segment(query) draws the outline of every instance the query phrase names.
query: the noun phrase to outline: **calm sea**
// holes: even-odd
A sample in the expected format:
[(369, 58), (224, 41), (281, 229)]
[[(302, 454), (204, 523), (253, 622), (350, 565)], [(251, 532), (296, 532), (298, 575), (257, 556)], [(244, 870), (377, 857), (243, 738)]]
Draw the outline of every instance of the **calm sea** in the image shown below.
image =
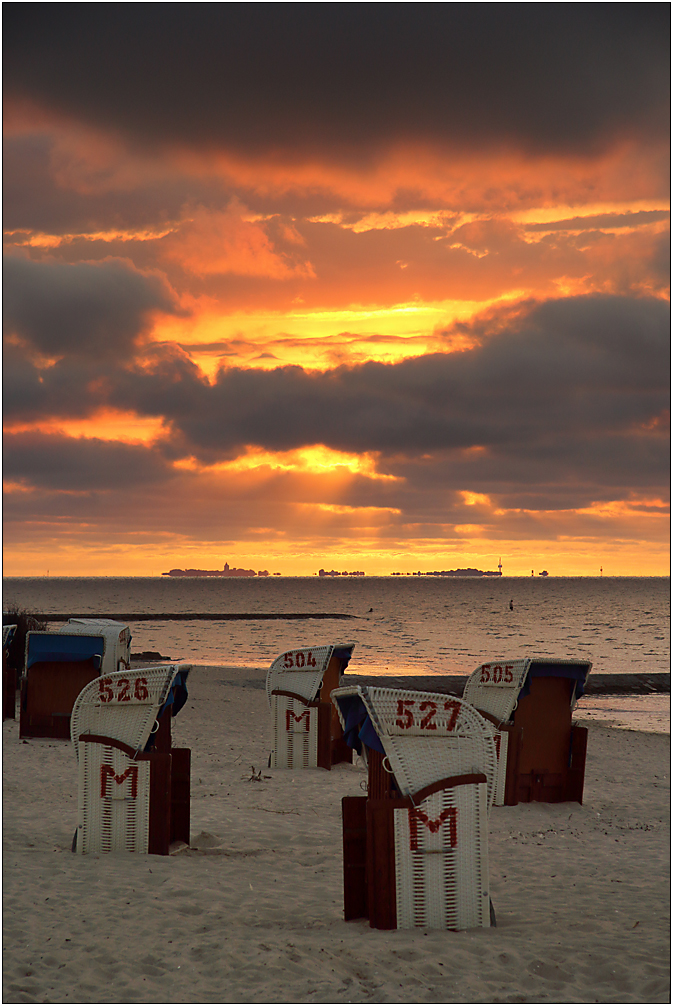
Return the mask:
[(155, 650), (166, 656), (200, 664), (266, 667), (283, 650), (308, 643), (351, 641), (357, 643), (350, 669), (361, 673), (468, 674), (482, 661), (501, 656), (546, 655), (590, 658), (596, 673), (669, 671), (670, 578), (439, 578), (407, 576), (347, 578), (290, 577), (237, 579), (203, 578), (5, 578), (4, 607), (13, 602), (40, 613), (243, 613), (340, 613), (354, 616), (352, 620), (266, 621), (155, 621), (131, 623), (134, 651)]

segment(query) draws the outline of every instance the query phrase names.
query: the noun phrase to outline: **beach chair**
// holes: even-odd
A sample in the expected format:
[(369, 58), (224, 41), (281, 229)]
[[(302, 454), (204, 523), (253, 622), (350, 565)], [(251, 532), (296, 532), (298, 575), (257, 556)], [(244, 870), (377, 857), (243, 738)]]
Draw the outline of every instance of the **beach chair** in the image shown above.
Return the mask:
[(592, 666), (590, 660), (530, 657), (513, 661), (503, 659), (480, 665), (469, 677), (462, 698), (477, 708), (491, 725), (498, 755), (498, 774), (495, 803), (509, 805), (534, 801), (547, 802), (582, 801), (588, 730), (572, 724), (572, 713), (581, 695)]
[(10, 718), (15, 720), (16, 690), (16, 671), (9, 663), (9, 650), (17, 629), (16, 623), (9, 625), (3, 625), (2, 658), (2, 713), (3, 721)]
[(170, 720), (183, 706), (187, 696), (186, 683), (190, 665), (160, 665), (113, 673), (89, 682), (76, 699), (71, 718), (71, 736), (78, 764), (78, 824), (73, 849), (82, 854), (125, 851), (166, 855), (176, 843), (189, 844), (190, 814), (190, 749), (174, 749), (171, 744)]
[(273, 721), (273, 748), (269, 761), (269, 767), (298, 769), (319, 767), (329, 770), (334, 763), (352, 760), (351, 750), (344, 744), (338, 714), (330, 700), (331, 693), (339, 684), (340, 679), (351, 657), (355, 643), (322, 645), (287, 651), (274, 660), (267, 674), (266, 688)]
[(419, 927), (458, 930), (491, 925), (488, 869), (488, 814), (494, 798), (497, 762), (493, 737), (487, 722), (468, 703), (445, 694), (363, 686), (350, 686), (333, 690), (332, 698), (340, 717), (346, 743), (366, 758), (368, 770), (368, 796), (343, 798), (344, 912), (346, 920), (368, 916), (372, 927), (382, 929)]
[(105, 638), (98, 634), (33, 631), (26, 633), (25, 668), (21, 680), (19, 737), (46, 737), (67, 740), (70, 736), (70, 718), (75, 700), (85, 686), (100, 675), (106, 647)]
[(125, 623), (117, 620), (101, 618), (70, 618), (67, 623), (55, 631), (73, 636), (75, 634), (90, 636), (95, 635), (104, 637), (104, 648), (102, 659), (101, 674), (111, 673), (129, 668), (131, 664), (131, 635), (129, 626)]

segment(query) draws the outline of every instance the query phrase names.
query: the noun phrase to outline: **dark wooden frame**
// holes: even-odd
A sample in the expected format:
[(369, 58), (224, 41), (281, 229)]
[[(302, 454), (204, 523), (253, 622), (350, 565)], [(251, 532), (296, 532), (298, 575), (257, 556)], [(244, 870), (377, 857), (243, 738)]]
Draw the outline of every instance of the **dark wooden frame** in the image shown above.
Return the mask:
[(17, 686), (17, 675), (15, 669), (10, 666), (6, 649), (3, 646), (2, 661), (2, 715), (3, 721), (6, 719), (15, 719), (16, 694)]
[(39, 737), (70, 740), (70, 720), (75, 701), (85, 686), (100, 675), (100, 667), (95, 665), (96, 661), (93, 656), (87, 660), (67, 662), (39, 661), (26, 671), (21, 680), (19, 737)]
[(519, 701), (513, 715), (513, 725), (521, 730), (522, 735), (517, 762), (517, 802), (539, 802), (554, 803), (572, 801), (582, 804), (588, 734), (587, 728), (573, 725), (571, 703), (575, 680), (564, 677), (534, 677), (530, 678), (530, 693)]

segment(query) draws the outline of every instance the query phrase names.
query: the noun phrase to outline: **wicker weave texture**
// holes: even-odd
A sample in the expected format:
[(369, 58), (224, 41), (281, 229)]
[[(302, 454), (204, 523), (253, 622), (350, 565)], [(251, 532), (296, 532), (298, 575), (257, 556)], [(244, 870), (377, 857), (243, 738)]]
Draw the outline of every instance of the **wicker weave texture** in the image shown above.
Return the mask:
[(360, 693), (384, 748), (402, 795), (408, 795), (444, 778), (478, 772), (484, 773), (488, 781), (488, 807), (492, 805), (495, 793), (497, 761), (492, 732), (484, 718), (468, 703), (445, 694), (363, 686)]
[(398, 737), (422, 736), (432, 738), (452, 736), (461, 737), (484, 733), (483, 719), (471, 705), (462, 700), (446, 694), (399, 689), (362, 686), (360, 692), (361, 696), (380, 737)]
[(382, 738), (388, 761), (400, 791), (404, 795), (409, 795), (445, 778), (462, 774), (483, 773), (487, 776), (488, 808), (492, 806), (495, 797), (497, 773), (497, 761), (493, 737), (487, 733), (471, 737), (429, 739), (425, 737), (404, 737)]
[(356, 685), (348, 685), (333, 689), (330, 698), (337, 711), (342, 729), (345, 729), (346, 724), (341, 705), (339, 700), (349, 698), (353, 696), (358, 696), (362, 697), (363, 691), (362, 686)]
[(431, 795), (414, 809), (395, 809), (394, 818), (397, 928), (404, 929), (419, 927), (437, 929), (459, 930), (490, 926), (488, 868), (487, 789), (485, 783), (475, 783), (442, 790)]
[(311, 646), (290, 650), (278, 656), (271, 665), (267, 674), (266, 685), (267, 697), (270, 707), (272, 703), (272, 691), (279, 689), (296, 692), (309, 701), (315, 699), (335, 645), (327, 645)]
[(272, 695), (272, 704), (274, 747), (271, 758), (271, 766), (277, 768), (301, 769), (306, 768), (317, 768), (318, 750), (318, 707), (309, 706), (298, 700), (282, 695)]
[(104, 743), (78, 741), (79, 753), (78, 818), (77, 851), (82, 854), (92, 853), (133, 852), (148, 853), (149, 835), (150, 767), (149, 761), (135, 761), (122, 751)]
[(160, 665), (119, 672), (95, 679), (86, 686), (76, 699), (71, 718), (71, 738), (79, 758), (78, 740), (80, 736), (87, 733), (105, 736), (121, 741), (136, 750), (144, 749), (156, 720), (178, 671), (188, 669), (190, 665)]
[(508, 722), (516, 706), (519, 694), (531, 664), (531, 658), (516, 660), (508, 660), (504, 658), (480, 665), (469, 677), (464, 689), (463, 699), (475, 707), (496, 717), (501, 722)]

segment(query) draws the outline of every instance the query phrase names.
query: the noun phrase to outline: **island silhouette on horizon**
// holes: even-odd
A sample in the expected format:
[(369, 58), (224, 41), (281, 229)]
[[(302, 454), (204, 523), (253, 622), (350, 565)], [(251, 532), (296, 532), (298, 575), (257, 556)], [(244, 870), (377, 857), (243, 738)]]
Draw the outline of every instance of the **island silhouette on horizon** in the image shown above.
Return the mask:
[(270, 575), (268, 570), (264, 570), (256, 571), (252, 569), (247, 569), (232, 567), (226, 561), (222, 570), (186, 569), (182, 569), (176, 568), (162, 574), (162, 576), (183, 577), (251, 577), (258, 576), (265, 577)]

